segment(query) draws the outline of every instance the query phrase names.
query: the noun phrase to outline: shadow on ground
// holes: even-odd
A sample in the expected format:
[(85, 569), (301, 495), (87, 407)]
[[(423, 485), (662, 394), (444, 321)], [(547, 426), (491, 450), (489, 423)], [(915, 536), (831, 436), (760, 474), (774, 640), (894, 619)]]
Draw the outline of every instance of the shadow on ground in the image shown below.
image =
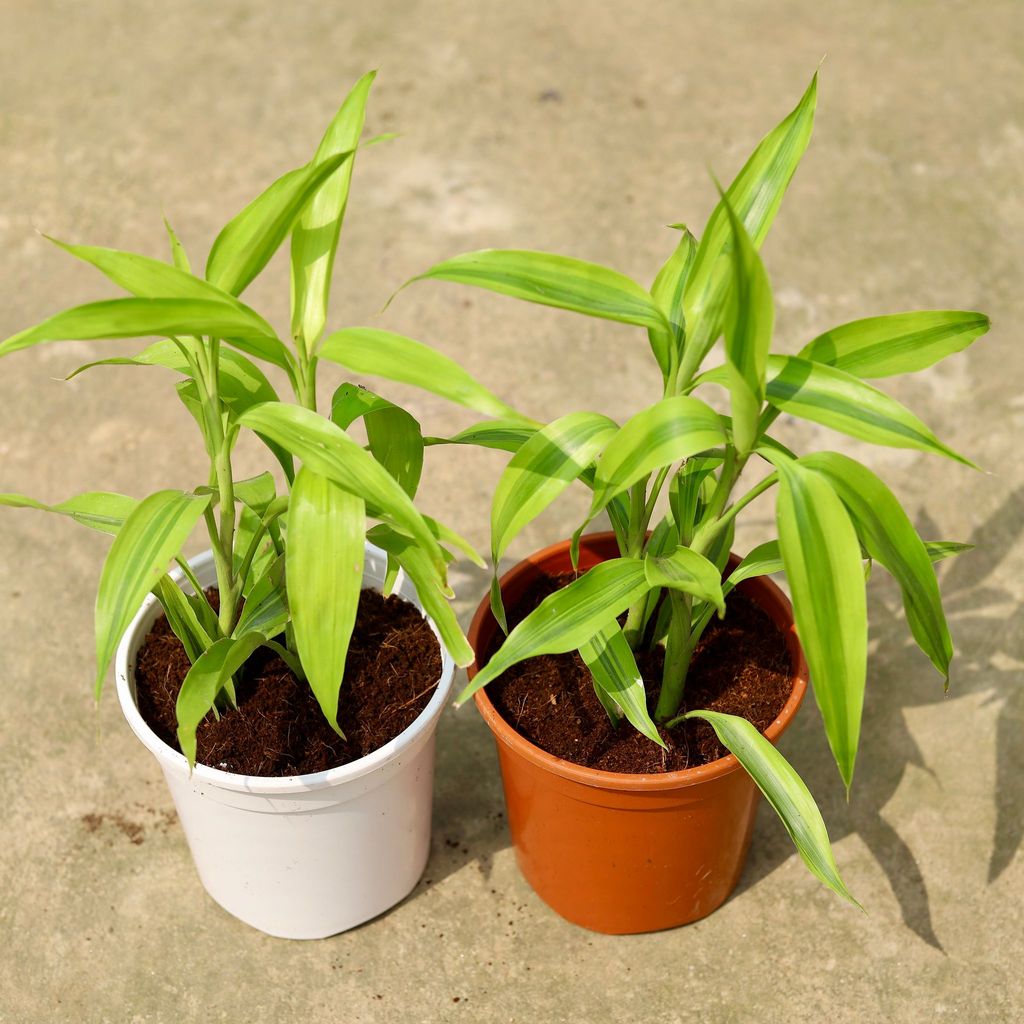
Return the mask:
[[(888, 578), (871, 586), (871, 635), (879, 644), (871, 660), (857, 772), (850, 803), (846, 803), (816, 709), (805, 705), (784, 744), (796, 768), (811, 783), (834, 842), (854, 832), (863, 840), (888, 879), (906, 925), (925, 942), (942, 952), (943, 948), (932, 923), (927, 884), (909, 846), (884, 817), (884, 811), (910, 766), (931, 772), (907, 725), (904, 709), (946, 702), (952, 730), (959, 713), (957, 697), (980, 693), (999, 704), (996, 749), (996, 822), (988, 873), (990, 884), (1010, 865), (1024, 838), (1024, 672), (1024, 612), (1011, 592), (991, 584), (996, 569), (1024, 529), (1024, 486), (1013, 491), (996, 511), (969, 539), (976, 549), (937, 567), (956, 650), (948, 696), (944, 696), (942, 682), (913, 644), (903, 616), (898, 588)], [(772, 816), (761, 809), (749, 861), (736, 895), (755, 885), (794, 854), (789, 840)], [(938, 529), (927, 519), (918, 522), (923, 536), (938, 538)]]

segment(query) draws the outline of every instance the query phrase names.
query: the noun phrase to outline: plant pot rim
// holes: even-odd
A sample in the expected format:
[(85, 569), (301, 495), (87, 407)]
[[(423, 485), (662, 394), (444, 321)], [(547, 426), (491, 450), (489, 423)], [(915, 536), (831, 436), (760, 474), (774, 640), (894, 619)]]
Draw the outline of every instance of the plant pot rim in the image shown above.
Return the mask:
[[(526, 739), (504, 720), (489, 698), (484, 687), (473, 695), (476, 706), (497, 740), (509, 747), (537, 767), (574, 782), (597, 789), (654, 793), (678, 789), (710, 781), (740, 768), (736, 755), (729, 754), (710, 763), (682, 770), (655, 774), (640, 774), (613, 772), (587, 767), (554, 756)], [(784, 592), (768, 577), (756, 577), (740, 585), (745, 590), (764, 590), (780, 603), (787, 613), (790, 623), (784, 634), (792, 633), (794, 642), (788, 644), (792, 665), (791, 672), (792, 692), (776, 718), (763, 733), (773, 744), (792, 720), (806, 693), (809, 672), (802, 648), (797, 640), (790, 603)], [(545, 562), (567, 550), (570, 541), (563, 540), (533, 553), (503, 575), (499, 582), (503, 589), (526, 576), (538, 573)], [(468, 637), (475, 651), (489, 617), (493, 620), (488, 597), (484, 596), (471, 623)], [(615, 541), (613, 530), (585, 535), (580, 547)], [(476, 663), (468, 670), (469, 679), (473, 678), (478, 670)]]
[[(454, 663), (433, 621), (427, 616), (415, 595), (413, 584), (400, 571), (393, 590), (397, 595), (404, 585), (407, 589), (400, 596), (414, 604), (430, 625), (438, 641), (442, 662), (441, 673), (431, 699), (414, 721), (397, 736), (369, 754), (349, 763), (323, 771), (292, 776), (257, 776), (237, 774), (197, 763), (191, 771), (184, 755), (167, 744), (153, 732), (138, 710), (129, 676), (129, 667), (150, 626), (158, 600), (153, 594), (149, 594), (127, 628), (118, 646), (115, 662), (116, 688), (122, 711), (130, 727), (142, 744), (157, 758), (162, 768), (190, 778), (194, 783), (211, 785), (219, 789), (271, 797), (282, 797), (330, 788), (354, 781), (381, 768), (428, 737), (450, 694), (454, 680)], [(212, 552), (207, 550), (189, 560), (194, 571), (200, 572), (212, 562)], [(366, 552), (385, 560), (387, 553), (366, 541)], [(181, 586), (185, 574), (176, 566), (169, 574)]]

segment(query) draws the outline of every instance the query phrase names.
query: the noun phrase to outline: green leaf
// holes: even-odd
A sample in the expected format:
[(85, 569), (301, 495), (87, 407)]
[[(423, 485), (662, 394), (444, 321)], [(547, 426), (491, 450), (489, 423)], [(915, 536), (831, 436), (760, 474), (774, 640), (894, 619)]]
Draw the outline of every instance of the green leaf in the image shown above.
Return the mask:
[(101, 532), (116, 535), (124, 522), (139, 503), (136, 499), (110, 492), (87, 492), (51, 506), (21, 494), (0, 494), (0, 504), (17, 508), (29, 508), (47, 511), (67, 516), (84, 525)]
[(613, 621), (602, 629), (590, 640), (580, 646), (579, 653), (590, 670), (599, 698), (611, 700), (640, 733), (662, 747), (666, 746), (648, 712), (646, 690), (633, 653), (618, 623)]
[(531, 436), (510, 460), (495, 489), (491, 511), (492, 560), (496, 564), (519, 531), (553, 502), (587, 467), (618, 429), (614, 421), (599, 413), (579, 412), (559, 418)]
[(438, 541), (447, 546), (461, 552), (475, 565), (480, 568), (486, 568), (486, 562), (477, 550), (463, 537), (454, 530), (443, 523), (424, 514), (423, 518)]
[(305, 674), (329, 724), (342, 736), (337, 720), (339, 693), (362, 588), (366, 528), (364, 499), (344, 489), (305, 465), (298, 472), (291, 490), (286, 555), (288, 600), (296, 645)]
[(465, 667), (473, 663), (475, 655), (460, 627), (453, 608), (439, 588), (439, 582), (429, 560), (422, 551), (413, 541), (389, 527), (375, 527), (370, 534), (370, 539), (394, 557), (416, 587), (420, 601), (426, 613), (437, 628), (445, 647), (457, 665)]
[(334, 423), (310, 410), (281, 403), (264, 403), (245, 412), (239, 422), (270, 437), (304, 462), (314, 472), (327, 477), (394, 521), (396, 525), (419, 543), (443, 576), (445, 569), (445, 559), (434, 535), (405, 492), (384, 467)]
[(618, 558), (599, 563), (574, 582), (550, 595), (512, 630), (501, 647), (461, 693), (457, 702), (462, 702), (514, 664), (537, 655), (578, 650), (644, 594), (649, 589), (642, 559)]
[(723, 443), (725, 438), (718, 415), (702, 401), (695, 398), (678, 396), (664, 399), (637, 414), (625, 423), (606, 445), (597, 467), (592, 505), (588, 517), (589, 523), (614, 496), (621, 493), (654, 470), (676, 461), (685, 459)]
[(38, 344), (70, 340), (111, 339), (152, 336), (207, 335), (230, 340), (262, 355), (270, 344), (282, 345), (277, 339), (264, 337), (245, 311), (219, 301), (183, 298), (124, 298), (91, 303), (66, 310), (33, 327), (16, 334), (0, 344), (0, 356)]
[(732, 236), (731, 247), (733, 278), (729, 291), (725, 323), (725, 352), (729, 376), (734, 442), (741, 456), (746, 455), (753, 447), (757, 439), (759, 418), (765, 395), (765, 372), (772, 334), (774, 314), (770, 287), (766, 272), (750, 238), (727, 198), (723, 197)]
[(273, 638), (283, 631), (289, 620), (289, 610), (285, 585), (285, 556), (278, 556), (272, 560), (247, 593), (243, 610), (232, 634), (236, 639), (254, 630), (269, 638)]
[(720, 572), (711, 561), (687, 547), (680, 546), (670, 554), (662, 556), (647, 554), (644, 559), (644, 568), (649, 587), (667, 587), (690, 594), (714, 605), (721, 615), (725, 614)]
[(304, 345), (307, 355), (312, 355), (325, 326), (333, 265), (348, 199), (356, 149), (364, 125), (367, 96), (377, 72), (371, 71), (361, 77), (344, 101), (327, 129), (313, 159), (314, 164), (351, 152), (353, 156), (332, 174), (314, 194), (294, 224), (291, 241), (292, 335)]
[(687, 378), (695, 372), (724, 327), (725, 295), (732, 272), (730, 264), (730, 244), (732, 238), (725, 201), (729, 203), (742, 223), (756, 248), (760, 247), (781, 204), (782, 199), (810, 139), (816, 106), (817, 78), (816, 73), (796, 108), (762, 140), (726, 192), (709, 219), (685, 286), (684, 306), (687, 337), (683, 363)]
[(745, 580), (784, 571), (784, 567), (781, 556), (778, 541), (771, 541), (760, 545), (751, 550), (741, 561), (729, 576), (723, 585), (723, 593), (727, 595), (734, 587)]
[(767, 399), (772, 406), (786, 413), (821, 424), (856, 438), (884, 446), (915, 449), (946, 456), (974, 468), (974, 464), (939, 441), (926, 425), (900, 403), (854, 376), (838, 369), (797, 357), (769, 356), (768, 363), (770, 378), (767, 385)]
[(97, 666), (95, 689), (98, 698), (109, 663), (121, 638), (145, 597), (156, 585), (165, 572), (168, 564), (178, 553), (209, 502), (209, 496), (198, 497), (175, 490), (163, 490), (144, 498), (124, 521), (109, 551), (102, 570), (98, 590), (95, 619)]
[(239, 295), (259, 273), (281, 245), (299, 215), (315, 193), (353, 154), (349, 151), (310, 163), (287, 173), (278, 179), (231, 220), (218, 235), (209, 254), (205, 275), (207, 280), (233, 295)]
[(865, 587), (859, 540), (846, 509), (827, 481), (814, 471), (776, 455), (780, 486), (776, 513), (780, 549), (791, 593), (797, 630), (808, 661), (815, 696), (823, 717), (826, 734), (848, 792), (852, 780), (860, 729), (866, 674), (867, 630)]
[(473, 425), (457, 433), (450, 438), (430, 437), (425, 438), (425, 444), (432, 446), (442, 444), (457, 444), (472, 445), (516, 453), (527, 440), (537, 432), (538, 427), (526, 425), (517, 419), (498, 418)]
[(195, 607), (189, 601), (179, 586), (169, 575), (165, 574), (160, 579), (153, 590), (163, 608), (168, 621), (176, 637), (182, 642), (189, 660), (193, 664), (213, 643), (218, 633), (210, 634), (200, 620)]
[(612, 269), (577, 259), (537, 251), (488, 249), (464, 254), (438, 264), (409, 282), (428, 279), (444, 280), (474, 286), (540, 304), (578, 312), (594, 317), (663, 330), (670, 329), (665, 315), (649, 293), (633, 280)]
[(523, 420), (515, 411), (473, 378), (454, 361), (422, 343), (390, 332), (371, 328), (350, 328), (332, 333), (324, 340), (317, 353), (318, 358), (327, 359), (353, 372), (383, 377), (387, 379), (416, 386), (487, 415)]
[(355, 384), (345, 382), (337, 390), (332, 400), (331, 420), (344, 430), (360, 415), (364, 421), (369, 449), (374, 456), (391, 474), (411, 498), (415, 496), (422, 472), (424, 443), (419, 423), (413, 416), (398, 406)]
[(56, 245), (77, 258), (92, 265), (114, 283), (138, 298), (164, 299), (175, 298), (204, 300), (224, 303), (246, 317), (255, 333), (271, 338), (276, 336), (274, 330), (259, 314), (227, 292), (185, 270), (139, 254), (100, 247), (68, 244), (49, 236), (45, 236)]
[(241, 480), (234, 481), (233, 488), (234, 498), (248, 507), (257, 515), (262, 517), (276, 497), (276, 483), (271, 473), (263, 472), (253, 477)]
[(823, 475), (847, 508), (867, 554), (888, 570), (900, 585), (908, 624), (918, 644), (948, 683), (950, 661), (953, 655), (952, 642), (944, 614), (936, 576), (926, 548), (896, 497), (874, 473), (854, 460), (835, 452), (820, 452), (802, 458), (799, 463)]
[(779, 816), (808, 869), (830, 889), (856, 906), (860, 906), (850, 893), (841, 878), (834, 857), (825, 825), (814, 799), (797, 773), (776, 748), (746, 718), (710, 711), (687, 712), (686, 718), (699, 718), (710, 723), (722, 744), (734, 755), (756, 784)]
[(179, 270), (191, 274), (191, 267), (189, 259), (185, 250), (177, 235), (166, 216), (164, 216), (163, 221), (170, 246), (173, 265)]
[(177, 733), (179, 745), (191, 768), (195, 767), (197, 748), (196, 731), (202, 721), (214, 706), (221, 692), (256, 649), (265, 643), (266, 638), (259, 632), (251, 632), (239, 638), (223, 638), (214, 643), (192, 666), (182, 684), (176, 701)]
[(989, 318), (982, 313), (959, 311), (917, 311), (861, 319), (831, 329), (807, 344), (799, 354), (802, 358), (831, 365), (858, 377), (877, 378), (923, 370), (952, 354), (963, 350), (990, 328)]
[(682, 236), (673, 253), (658, 272), (651, 288), (651, 295), (664, 314), (669, 324), (669, 328), (648, 327), (648, 334), (650, 345), (664, 377), (668, 379), (679, 365), (685, 336), (685, 320), (682, 303), (686, 282), (696, 254), (697, 240), (683, 225), (672, 225), (682, 230)]
[(959, 542), (941, 541), (925, 542), (925, 547), (931, 561), (935, 563), (973, 549), (975, 545)]

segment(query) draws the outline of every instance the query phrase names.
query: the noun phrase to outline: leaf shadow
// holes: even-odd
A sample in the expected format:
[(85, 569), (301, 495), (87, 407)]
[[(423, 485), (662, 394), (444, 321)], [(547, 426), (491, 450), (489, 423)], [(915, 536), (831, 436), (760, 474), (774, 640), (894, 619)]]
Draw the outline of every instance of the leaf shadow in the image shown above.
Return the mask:
[[(909, 769), (918, 768), (933, 775), (908, 727), (905, 710), (947, 701), (951, 718), (955, 720), (957, 698), (978, 693), (999, 704), (996, 731), (995, 827), (988, 869), (988, 883), (994, 882), (1009, 866), (1024, 840), (1024, 698), (1024, 612), (1010, 592), (990, 579), (1024, 530), (1024, 485), (1009, 493), (994, 513), (974, 530), (970, 540), (976, 549), (937, 567), (956, 650), (948, 699), (944, 696), (942, 683), (909, 638), (898, 588), (891, 579), (870, 588), (872, 636), (878, 647), (870, 660), (858, 768), (850, 804), (846, 803), (813, 700), (808, 701), (781, 745), (802, 778), (814, 780), (815, 795), (835, 841), (857, 833), (884, 872), (907, 927), (930, 946), (944, 952), (933, 925), (926, 881), (909, 846), (883, 814)], [(760, 808), (751, 854), (736, 894), (753, 887), (796, 853), (773, 815)], [(917, 523), (924, 537), (937, 538), (940, 533), (923, 515)]]

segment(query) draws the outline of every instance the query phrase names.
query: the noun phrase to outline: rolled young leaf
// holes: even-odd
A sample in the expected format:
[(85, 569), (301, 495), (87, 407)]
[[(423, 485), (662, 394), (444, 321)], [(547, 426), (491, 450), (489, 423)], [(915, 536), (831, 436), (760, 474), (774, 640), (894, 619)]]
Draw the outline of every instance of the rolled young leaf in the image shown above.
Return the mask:
[(352, 151), (336, 154), (321, 161), (315, 161), (287, 173), (278, 179), (231, 220), (222, 230), (214, 242), (208, 258), (205, 276), (207, 280), (233, 295), (239, 295), (259, 273), (281, 245), (299, 215), (315, 193), (352, 155)]
[(723, 197), (732, 239), (732, 282), (729, 290), (725, 323), (725, 350), (729, 379), (734, 443), (740, 456), (746, 455), (754, 446), (758, 432), (758, 423), (765, 394), (765, 372), (772, 334), (774, 313), (771, 292), (766, 272), (750, 238), (727, 197)]
[(723, 444), (725, 437), (719, 417), (708, 405), (697, 398), (678, 396), (664, 399), (638, 413), (625, 423), (606, 445), (595, 476), (594, 494), (588, 520), (592, 520), (614, 496), (622, 492), (654, 470)]
[(651, 287), (651, 295), (664, 313), (669, 325), (667, 329), (653, 327), (647, 328), (650, 345), (664, 377), (668, 379), (679, 365), (685, 336), (685, 319), (683, 309), (683, 297), (686, 281), (696, 255), (697, 241), (684, 225), (672, 225), (682, 231), (682, 236), (673, 253), (659, 271)]
[(347, 204), (356, 150), (364, 125), (367, 97), (377, 71), (371, 71), (360, 78), (346, 98), (325, 132), (313, 159), (314, 165), (348, 151), (353, 153), (316, 191), (294, 224), (291, 237), (292, 335), (304, 346), (307, 355), (312, 355), (324, 329), (334, 260)]
[(453, 360), (422, 343), (390, 332), (372, 328), (359, 327), (337, 331), (328, 336), (317, 351), (318, 358), (326, 359), (354, 372), (376, 376), (416, 386), (487, 415), (522, 419), (519, 414), (473, 378)]
[(126, 519), (139, 503), (136, 499), (110, 492), (87, 492), (53, 505), (45, 504), (27, 496), (18, 494), (0, 494), (0, 505), (19, 508), (29, 508), (47, 511), (67, 516), (84, 525), (101, 532), (116, 535)]
[(384, 467), (341, 429), (329, 420), (307, 409), (281, 403), (269, 402), (252, 408), (239, 417), (239, 423), (267, 435), (300, 459), (314, 472), (327, 477), (343, 488), (361, 497), (382, 514), (390, 518), (421, 545), (443, 577), (445, 570), (445, 559), (434, 535), (406, 493)]
[(856, 906), (860, 907), (840, 877), (824, 822), (813, 798), (800, 777), (777, 749), (747, 719), (717, 712), (700, 710), (687, 713), (684, 717), (701, 719), (710, 723), (722, 744), (734, 755), (756, 784), (780, 818), (808, 869), (830, 889)]
[(612, 701), (632, 725), (643, 735), (662, 747), (666, 745), (648, 711), (645, 686), (631, 649), (618, 623), (613, 621), (602, 629), (590, 640), (580, 646), (579, 653), (592, 674), (599, 699)]
[(780, 549), (791, 594), (798, 635), (807, 657), (814, 693), (823, 717), (826, 734), (848, 793), (857, 753), (866, 676), (867, 628), (865, 585), (859, 540), (843, 503), (823, 476), (783, 457), (772, 456), (780, 477), (776, 513)]
[(768, 363), (767, 399), (773, 407), (789, 414), (818, 423), (859, 439), (884, 446), (915, 449), (946, 456), (975, 469), (974, 464), (941, 442), (920, 419), (894, 399), (844, 371), (797, 357), (769, 356)]
[(223, 638), (214, 643), (192, 666), (182, 684), (176, 701), (177, 733), (179, 745), (191, 768), (195, 767), (197, 750), (196, 731), (201, 722), (214, 706), (220, 694), (229, 684), (234, 673), (238, 671), (253, 652), (267, 641), (260, 632), (250, 632), (239, 638)]
[(851, 458), (834, 452), (820, 452), (799, 459), (800, 464), (822, 474), (846, 506), (868, 555), (887, 569), (900, 584), (907, 620), (916, 641), (948, 683), (949, 669), (953, 649), (934, 569), (925, 546), (899, 502), (886, 485), (871, 471)]
[(143, 499), (124, 521), (109, 551), (102, 570), (97, 594), (95, 620), (97, 667), (95, 690), (98, 699), (107, 669), (122, 635), (138, 610), (147, 593), (154, 589), (166, 570), (168, 563), (175, 558), (210, 501), (209, 495), (197, 496), (174, 490), (162, 490)]
[(536, 303), (582, 313), (594, 317), (663, 330), (669, 329), (668, 321), (658, 304), (642, 286), (615, 270), (577, 259), (538, 251), (488, 249), (464, 254), (438, 264), (409, 282), (428, 279), (444, 280), (473, 286)]
[(337, 719), (339, 693), (362, 588), (366, 528), (364, 499), (342, 488), (305, 465), (297, 473), (290, 495), (286, 556), (287, 594), (296, 646), (306, 677), (330, 726), (342, 736)]
[(641, 598), (649, 588), (642, 559), (618, 558), (599, 563), (574, 582), (550, 595), (512, 630), (500, 648), (462, 691), (458, 699), (459, 704), (514, 664), (537, 655), (578, 650), (631, 605)]
[(877, 378), (923, 370), (952, 354), (963, 350), (990, 328), (989, 318), (982, 313), (961, 311), (916, 311), (861, 319), (830, 329), (807, 344), (799, 353), (801, 358), (830, 365), (858, 377)]
[[(762, 140), (727, 190), (724, 197), (734, 209), (756, 248), (762, 244), (811, 136), (817, 97), (817, 77), (816, 73), (796, 108)], [(708, 221), (686, 283), (684, 301), (687, 338), (683, 361), (684, 384), (695, 372), (724, 327), (724, 298), (731, 272), (729, 251), (731, 234), (724, 202), (720, 201)]]
[(166, 216), (164, 216), (163, 221), (170, 246), (173, 265), (178, 269), (187, 273), (191, 274), (191, 267), (190, 262), (184, 247)]

